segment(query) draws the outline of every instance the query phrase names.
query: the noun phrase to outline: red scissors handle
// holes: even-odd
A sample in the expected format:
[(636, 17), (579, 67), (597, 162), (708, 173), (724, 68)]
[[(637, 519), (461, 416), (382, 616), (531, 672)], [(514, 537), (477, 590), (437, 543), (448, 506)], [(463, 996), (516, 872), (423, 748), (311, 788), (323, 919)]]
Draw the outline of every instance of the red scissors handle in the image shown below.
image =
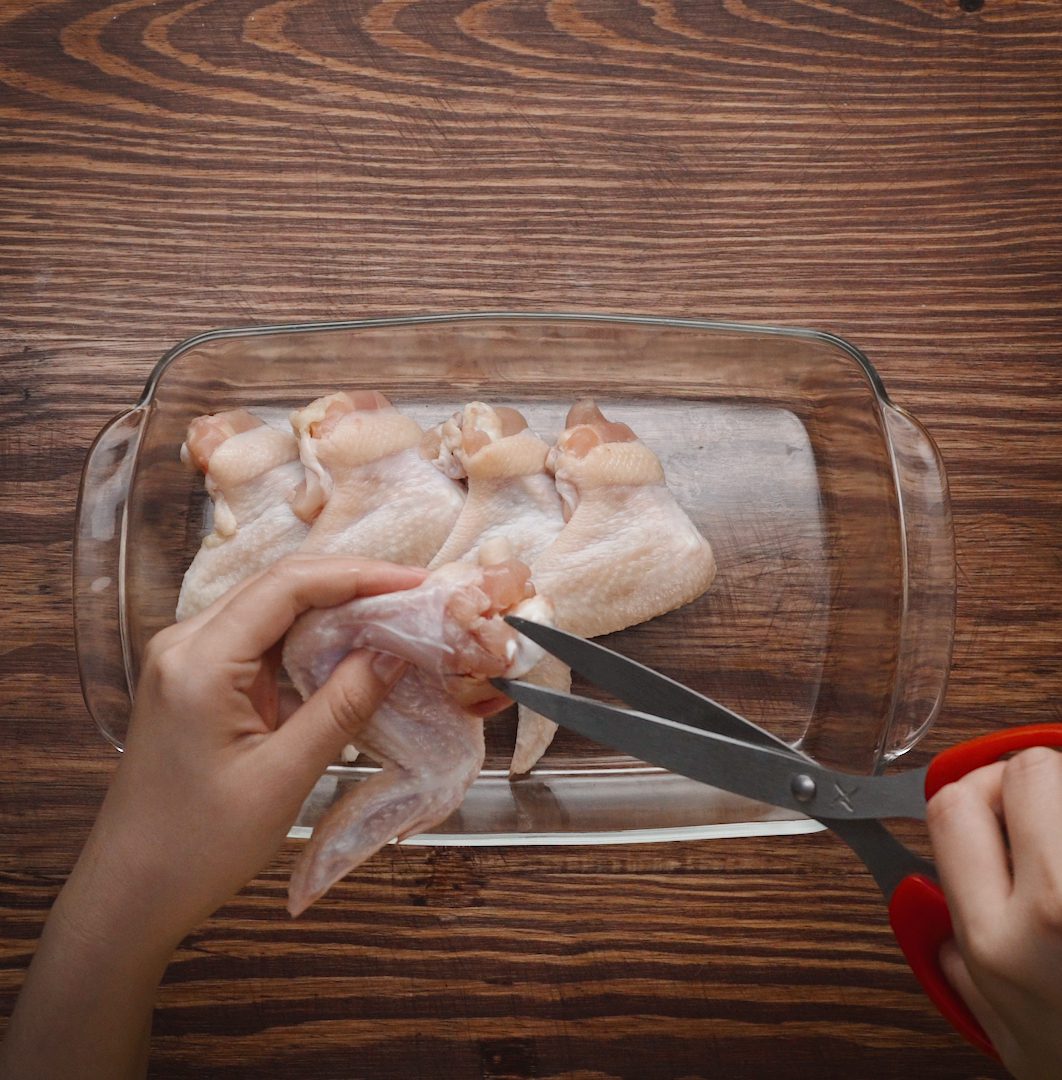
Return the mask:
[(953, 937), (952, 921), (943, 892), (936, 883), (921, 875), (912, 875), (903, 879), (894, 891), (889, 901), (890, 922), (897, 941), (909, 965), (928, 997), (954, 1029), (983, 1053), (998, 1060), (999, 1055), (991, 1041), (968, 1007), (946, 978), (939, 957), (942, 945)]
[(925, 785), (925, 793), (928, 800), (946, 785), (959, 779), (978, 768), (993, 763), (1009, 753), (1036, 746), (1062, 748), (1062, 724), (1046, 723), (1009, 728), (957, 744), (938, 754), (929, 765)]
[[(942, 945), (953, 937), (952, 922), (943, 891), (937, 883), (922, 875), (905, 876), (889, 898), (890, 921), (901, 950), (926, 993), (945, 1019), (973, 1045), (989, 1056), (998, 1059), (998, 1053), (980, 1024), (944, 975), (939, 956)], [(944, 786), (983, 766), (990, 764), (1010, 753), (1035, 746), (1062, 747), (1062, 724), (1043, 724), (1010, 728), (958, 744), (940, 753), (929, 766), (925, 783), (926, 797), (930, 798)]]

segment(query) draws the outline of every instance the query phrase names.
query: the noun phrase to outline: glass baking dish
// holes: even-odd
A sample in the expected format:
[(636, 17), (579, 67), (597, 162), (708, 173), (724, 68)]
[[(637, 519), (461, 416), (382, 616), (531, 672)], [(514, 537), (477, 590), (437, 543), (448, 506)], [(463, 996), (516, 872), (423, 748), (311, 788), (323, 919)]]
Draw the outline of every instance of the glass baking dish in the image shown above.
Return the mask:
[[(649, 317), (482, 313), (214, 331), (183, 342), (158, 361), (138, 404), (106, 425), (87, 456), (77, 511), (74, 596), (77, 650), (84, 700), (105, 737), (121, 748), (144, 646), (154, 632), (171, 622), (182, 576), (209, 525), (211, 508), (201, 480), (177, 456), (189, 420), (204, 413), (245, 405), (272, 419), (336, 389), (376, 388), (427, 427), (475, 398), (516, 406), (544, 438), (558, 434), (571, 401), (593, 395), (609, 418), (627, 422), (661, 458), (673, 493), (713, 546), (719, 569), (713, 588), (691, 605), (608, 638), (609, 645), (708, 694), (833, 766), (859, 773), (879, 771), (921, 739), (939, 710), (949, 668), (954, 616), (954, 555), (946, 479), (935, 445), (917, 421), (891, 403), (870, 361), (840, 338), (812, 331)], [(607, 843), (808, 831), (821, 827), (806, 819), (720, 792), (561, 733), (531, 775), (511, 782), (506, 773), (515, 721), (505, 714), (488, 723), (488, 760), (461, 808), (435, 830), (408, 842), (443, 844)], [(371, 774), (371, 766), (331, 767), (306, 802), (291, 835), (304, 836), (339, 791)]]

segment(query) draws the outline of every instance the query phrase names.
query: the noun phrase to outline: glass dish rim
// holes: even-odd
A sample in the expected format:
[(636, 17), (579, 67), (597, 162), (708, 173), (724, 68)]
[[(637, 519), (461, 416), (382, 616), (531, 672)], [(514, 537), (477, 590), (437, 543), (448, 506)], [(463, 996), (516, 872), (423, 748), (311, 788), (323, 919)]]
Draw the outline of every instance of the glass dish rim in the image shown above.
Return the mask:
[(575, 323), (580, 321), (641, 326), (652, 326), (786, 337), (828, 345), (841, 350), (857, 363), (866, 375), (879, 402), (897, 408), (872, 362), (862, 351), (841, 336), (807, 327), (793, 327), (710, 319), (596, 312), (524, 311), (486, 309), (446, 313), (372, 317), (360, 319), (267, 324), (216, 328), (190, 336), (166, 351), (155, 364), (148, 377), (140, 397), (130, 409), (136, 409), (150, 404), (156, 387), (168, 367), (182, 354), (211, 341), (232, 338), (452, 323), (513, 320)]

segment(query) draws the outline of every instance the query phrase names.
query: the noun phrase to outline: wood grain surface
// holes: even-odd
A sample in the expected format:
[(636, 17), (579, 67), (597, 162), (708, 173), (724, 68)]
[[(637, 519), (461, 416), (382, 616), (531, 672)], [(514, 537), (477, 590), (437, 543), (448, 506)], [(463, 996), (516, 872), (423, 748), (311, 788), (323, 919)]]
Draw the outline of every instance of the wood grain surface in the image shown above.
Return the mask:
[[(929, 425), (949, 467), (957, 541), (958, 615), (953, 675), (945, 709), (927, 749), (1010, 722), (1060, 719), (1062, 451), (1062, 6), (1034, 0), (383, 0), (7, 0), (0, 8), (0, 740), (0, 1013), (8, 1016), (45, 915), (83, 841), (115, 761), (81, 705), (70, 623), (71, 536), (80, 465), (97, 429), (136, 399), (156, 357), (187, 335), (217, 326), (473, 309), (623, 311), (815, 326), (842, 334), (869, 352), (895, 399)], [(818, 837), (573, 849), (397, 849), (379, 855), (294, 924), (281, 901), (295, 846), (185, 942), (161, 989), (152, 1053), (152, 1076), (512, 1078), (1000, 1077), (935, 1016), (896, 949), (872, 882), (836, 840)]]

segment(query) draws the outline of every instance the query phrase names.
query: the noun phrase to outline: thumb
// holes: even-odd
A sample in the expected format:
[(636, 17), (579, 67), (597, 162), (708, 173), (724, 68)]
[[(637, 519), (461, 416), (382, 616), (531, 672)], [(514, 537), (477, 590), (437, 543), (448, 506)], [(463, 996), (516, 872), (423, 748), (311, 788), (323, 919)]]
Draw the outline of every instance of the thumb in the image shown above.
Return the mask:
[(266, 749), (280, 770), (292, 777), (292, 783), (300, 783), (309, 790), (328, 766), (337, 762), (344, 745), (357, 742), (359, 733), (407, 669), (406, 662), (387, 654), (362, 649), (351, 653), (339, 664), (327, 681), (268, 738)]

